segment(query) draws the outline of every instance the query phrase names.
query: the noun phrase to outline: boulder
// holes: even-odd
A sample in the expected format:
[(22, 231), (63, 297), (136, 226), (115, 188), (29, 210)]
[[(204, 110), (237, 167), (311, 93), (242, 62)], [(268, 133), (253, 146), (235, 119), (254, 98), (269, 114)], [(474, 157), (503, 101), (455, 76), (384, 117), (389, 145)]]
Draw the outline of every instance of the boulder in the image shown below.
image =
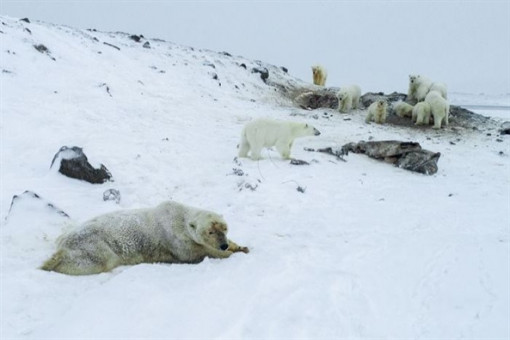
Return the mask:
[(72, 147), (63, 146), (55, 155), (52, 161), (50, 168), (60, 163), (58, 171), (62, 174), (68, 177), (86, 181), (93, 184), (101, 184), (107, 181), (111, 180), (112, 176), (108, 169), (102, 164), (101, 164), (99, 169), (95, 169), (88, 161), (87, 157), (83, 152), (82, 148), (76, 146)]
[(121, 199), (121, 195), (119, 190), (115, 189), (107, 189), (103, 194), (103, 200), (106, 201), (115, 201), (115, 203), (119, 204)]

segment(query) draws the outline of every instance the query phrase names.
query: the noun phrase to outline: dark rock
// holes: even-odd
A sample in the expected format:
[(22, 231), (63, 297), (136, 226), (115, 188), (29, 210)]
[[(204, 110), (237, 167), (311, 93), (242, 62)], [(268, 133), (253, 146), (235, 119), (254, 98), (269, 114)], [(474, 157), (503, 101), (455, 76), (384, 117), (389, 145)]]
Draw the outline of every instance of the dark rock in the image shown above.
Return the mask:
[(218, 75), (216, 73), (212, 73), (212, 79), (217, 80), (218, 80)]
[(27, 28), (25, 28), (24, 31), (29, 32), (27, 33), (32, 34), (31, 30)]
[(293, 165), (310, 165), (310, 163), (303, 160), (295, 159), (291, 159), (290, 164)]
[(143, 44), (143, 48), (145, 48), (150, 49), (151, 47), (149, 41), (147, 41)]
[(288, 73), (288, 69), (285, 67), (282, 66), (280, 67), (284, 73)]
[(222, 55), (226, 55), (225, 56), (231, 57), (233, 56), (229, 53), (224, 51), (219, 53)]
[(24, 21), (22, 22), (30, 23), (30, 20), (27, 18), (21, 18), (23, 19), (19, 19), (19, 21)]
[(46, 46), (42, 44), (37, 44), (39, 45), (33, 45), (34, 48), (39, 52), (43, 54), (45, 54), (51, 58), (51, 59), (55, 61), (56, 60), (55, 58), (51, 56), (51, 54), (49, 50)]
[(247, 69), (247, 68), (246, 64), (243, 63), (242, 62), (239, 66), (245, 69)]
[(120, 48), (114, 45), (107, 42), (103, 42), (103, 44), (111, 47), (116, 49), (120, 51)]
[(115, 201), (115, 203), (119, 204), (121, 199), (121, 195), (119, 190), (113, 189), (107, 189), (103, 194), (103, 200), (106, 201)]
[(429, 175), (435, 174), (438, 170), (437, 163), (441, 153), (436, 153), (422, 149), (419, 143), (411, 142), (389, 141), (378, 141), (368, 142), (362, 141), (358, 143), (350, 143), (342, 146), (342, 152), (346, 155), (350, 152), (367, 154), (365, 155), (379, 160), (383, 160), (404, 169)]
[(233, 175), (240, 176), (244, 176), (244, 174), (245, 174), (243, 170), (239, 168), (234, 168), (232, 169), (233, 171)]
[(8, 214), (10, 215), (11, 213), (20, 202), (36, 201), (43, 204), (47, 208), (51, 211), (56, 213), (61, 216), (69, 218), (69, 215), (62, 210), (57, 207), (52, 203), (47, 201), (39, 196), (37, 193), (27, 190), (19, 195), (14, 195), (12, 199)]
[(134, 35), (130, 35), (129, 38), (134, 41), (139, 43), (141, 40), (143, 36)]
[(46, 53), (46, 54), (50, 53), (48, 48), (44, 45), (43, 44), (39, 44), (37, 45), (33, 45), (34, 48), (41, 53)]
[(501, 135), (506, 134), (510, 134), (510, 122), (504, 122), (501, 126), (500, 131), (499, 131)]
[(265, 84), (269, 76), (269, 72), (267, 68), (263, 67), (254, 67), (251, 72), (254, 73), (259, 73), (262, 80), (263, 80)]
[(299, 185), (296, 189), (297, 191), (301, 193), (305, 193), (306, 190), (307, 189), (300, 186)]
[(105, 87), (106, 91), (111, 98), (112, 96), (112, 95), (110, 91), (110, 87), (105, 83), (103, 83), (98, 86), (100, 87)]
[(50, 168), (60, 160), (59, 172), (68, 177), (86, 181), (93, 184), (101, 184), (107, 181), (111, 180), (111, 174), (106, 167), (102, 163), (99, 169), (94, 169), (80, 147), (75, 146), (70, 148), (64, 145), (55, 155), (52, 161)]

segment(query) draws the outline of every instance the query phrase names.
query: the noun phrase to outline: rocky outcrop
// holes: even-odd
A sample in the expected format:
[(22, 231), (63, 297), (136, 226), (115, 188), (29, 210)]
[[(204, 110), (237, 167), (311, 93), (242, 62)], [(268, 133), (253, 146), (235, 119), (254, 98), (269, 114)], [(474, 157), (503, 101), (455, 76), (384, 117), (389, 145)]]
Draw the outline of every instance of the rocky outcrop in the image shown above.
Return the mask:
[(86, 181), (93, 184), (101, 184), (112, 179), (111, 174), (105, 166), (101, 164), (99, 169), (95, 169), (88, 161), (86, 156), (83, 152), (82, 148), (76, 146), (72, 147), (63, 146), (55, 155), (52, 161), (50, 168), (54, 166), (59, 166), (58, 172), (68, 177)]

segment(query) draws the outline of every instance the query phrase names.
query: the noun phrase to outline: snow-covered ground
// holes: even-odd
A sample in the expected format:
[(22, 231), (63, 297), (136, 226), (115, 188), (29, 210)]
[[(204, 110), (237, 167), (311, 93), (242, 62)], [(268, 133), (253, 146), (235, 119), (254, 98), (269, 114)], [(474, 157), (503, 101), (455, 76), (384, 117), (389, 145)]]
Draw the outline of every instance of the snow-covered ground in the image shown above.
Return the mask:
[[(301, 83), (277, 67), (239, 57), (154, 40), (132, 41), (127, 34), (76, 30), (66, 27), (1, 17), (1, 77), (1, 338), (45, 338), (276, 339), (377, 338), (506, 339), (510, 337), (510, 139), (494, 130), (472, 131), (448, 128), (439, 131), (364, 123), (365, 111), (339, 114), (333, 110), (306, 111), (292, 105), (250, 69), (267, 66), (272, 81)], [(154, 206), (168, 198), (221, 213), (229, 224), (229, 237), (252, 251), (248, 254), (237, 254), (225, 260), (208, 259), (197, 265), (145, 264), (118, 268), (108, 274), (74, 277), (37, 269), (55, 251), (55, 238), (74, 224), (113, 210)], [(294, 166), (280, 159), (276, 151), (265, 151), (263, 161), (235, 160), (242, 124), (258, 116), (307, 122), (323, 132), (320, 136), (295, 140), (293, 157), (311, 162), (309, 166)], [(328, 155), (304, 151), (304, 147), (336, 146), (369, 139), (417, 141), (426, 149), (441, 153), (438, 173), (432, 176), (420, 175), (352, 153), (342, 162)], [(64, 177), (49, 166), (54, 155), (63, 146), (81, 146), (93, 165), (105, 164), (115, 180), (98, 186)], [(9, 212), (11, 198), (27, 190), (35, 192), (45, 200), (20, 199)], [(113, 187), (123, 195), (119, 204), (101, 199), (104, 191)], [(492, 102), (463, 102), (472, 105), (508, 106), (508, 94)], [(47, 207), (46, 200), (70, 215), (70, 220)], [(50, 52), (41, 54), (33, 46), (43, 44)], [(150, 49), (141, 46), (149, 41)]]

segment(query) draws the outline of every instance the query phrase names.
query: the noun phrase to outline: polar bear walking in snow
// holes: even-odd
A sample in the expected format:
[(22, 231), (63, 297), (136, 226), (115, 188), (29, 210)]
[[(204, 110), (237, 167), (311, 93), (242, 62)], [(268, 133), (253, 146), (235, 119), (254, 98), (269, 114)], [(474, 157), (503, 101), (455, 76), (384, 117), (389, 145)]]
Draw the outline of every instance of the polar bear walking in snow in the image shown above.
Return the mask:
[(313, 84), (321, 86), (325, 86), (326, 81), (327, 77), (327, 72), (325, 68), (323, 66), (319, 65), (314, 65), (316, 66), (312, 66), (313, 80)]
[(79, 229), (59, 237), (57, 250), (53, 256), (42, 265), (40, 269), (74, 275), (86, 275), (107, 272), (118, 266), (160, 262), (173, 263), (199, 263), (206, 257), (219, 258), (227, 258), (235, 252), (248, 252), (248, 248), (242, 247), (227, 239), (227, 225), (221, 216), (213, 212), (191, 207), (172, 201), (167, 201), (153, 208), (119, 211), (99, 216), (84, 223)]
[(443, 120), (446, 127), (449, 123), (449, 104), (447, 100), (443, 98), (440, 92), (436, 91), (431, 91), (426, 96), (425, 100), (430, 106), (431, 112), (434, 119), (434, 124), (433, 128), (436, 129), (442, 128), (441, 127)]
[(304, 123), (287, 121), (283, 121), (267, 119), (257, 119), (246, 124), (242, 131), (238, 155), (240, 157), (246, 157), (251, 150), (251, 159), (256, 160), (261, 159), (261, 152), (262, 148), (275, 146), (283, 159), (289, 159), (292, 146), (295, 139), (299, 137), (310, 136), (316, 136), (321, 135), (319, 131), (311, 125)]
[(361, 95), (361, 88), (357, 85), (351, 85), (349, 86), (341, 87), (338, 93), (337, 92), (337, 96), (339, 103), (338, 110), (344, 113), (348, 112), (352, 109), (357, 109), (359, 106), (359, 102)]
[(374, 121), (379, 124), (381, 124), (385, 123), (387, 115), (387, 102), (384, 100), (377, 100), (370, 105), (367, 111), (368, 111), (367, 117), (366, 117), (365, 121), (366, 123), (370, 123), (370, 121)]

